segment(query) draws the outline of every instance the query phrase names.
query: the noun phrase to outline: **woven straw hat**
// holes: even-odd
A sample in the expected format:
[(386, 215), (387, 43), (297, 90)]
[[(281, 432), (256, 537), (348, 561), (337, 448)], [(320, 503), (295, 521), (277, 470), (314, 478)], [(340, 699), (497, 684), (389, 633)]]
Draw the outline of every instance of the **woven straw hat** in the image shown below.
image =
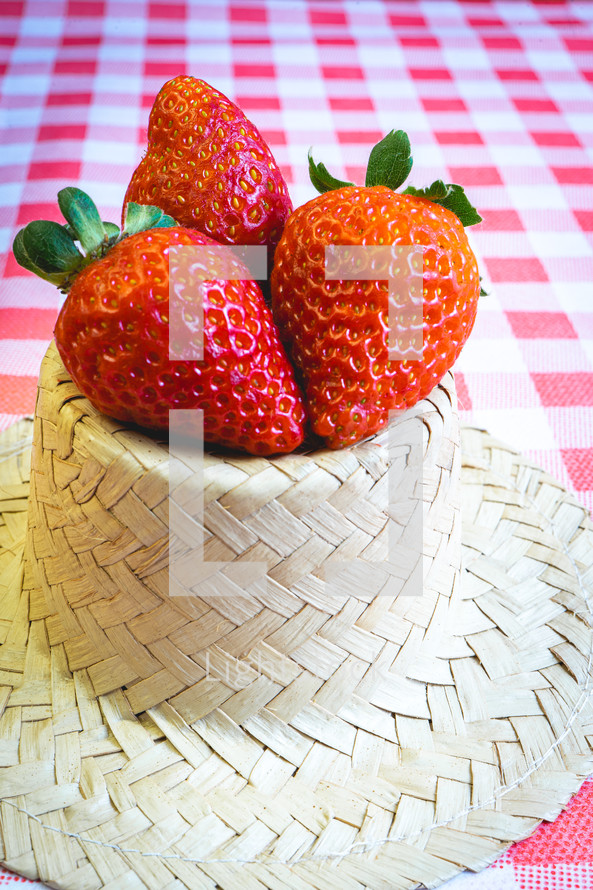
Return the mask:
[[(168, 467), (166, 447), (98, 414), (73, 386), (52, 346), (42, 366), (35, 422), (23, 421), (3, 434), (0, 444), (0, 859), (11, 869), (61, 888), (104, 888), (294, 890), (434, 887), (464, 868), (480, 869), (543, 820), (555, 817), (591, 770), (591, 616), (589, 598), (593, 584), (593, 531), (585, 511), (554, 479), (481, 430), (465, 429), (460, 443), (453, 377), (449, 374), (425, 401), (397, 420), (394, 441), (405, 443), (413, 420), (423, 429), (424, 583), (422, 596), (406, 596), (406, 578), (392, 571), (392, 593), (350, 589), (328, 596), (320, 581), (323, 566), (338, 556), (364, 562), (385, 552), (385, 514), (378, 496), (388, 470), (383, 436), (350, 449), (273, 458), (207, 457), (204, 472), (206, 547), (212, 560), (263, 560), (267, 566), (266, 593), (244, 592), (230, 576), (228, 595), (170, 596), (168, 570)], [(187, 500), (192, 495), (190, 471), (172, 482)]]

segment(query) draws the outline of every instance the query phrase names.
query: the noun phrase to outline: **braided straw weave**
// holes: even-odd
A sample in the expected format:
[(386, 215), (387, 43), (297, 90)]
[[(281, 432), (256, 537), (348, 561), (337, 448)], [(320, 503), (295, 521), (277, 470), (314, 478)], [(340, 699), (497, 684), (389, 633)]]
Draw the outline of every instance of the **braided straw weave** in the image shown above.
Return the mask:
[[(0, 480), (0, 788), (1, 858), (9, 868), (64, 888), (149, 888), (347, 890), (435, 886), (465, 867), (479, 869), (543, 819), (554, 818), (591, 768), (591, 618), (587, 597), (593, 583), (593, 531), (584, 510), (553, 479), (480, 431), (466, 430), (463, 477), (464, 569), (460, 570), (459, 445), (453, 380), (449, 375), (424, 403), (396, 420), (395, 442), (405, 442), (413, 419), (424, 427), (424, 591), (421, 597), (405, 596), (405, 578), (392, 577), (400, 596), (364, 591), (328, 597), (319, 581), (324, 563), (338, 554), (361, 560), (378, 558), (386, 517), (377, 494), (387, 470), (382, 436), (343, 452), (317, 452), (271, 459), (208, 457), (204, 473), (208, 557), (217, 560), (261, 559), (269, 567), (265, 592), (170, 597), (168, 571), (168, 461), (165, 447), (97, 414), (72, 386), (52, 346), (43, 364), (36, 413), (27, 517), (28, 471), (17, 437), (27, 434), (23, 423), (4, 435)], [(191, 497), (190, 473), (172, 481)]]

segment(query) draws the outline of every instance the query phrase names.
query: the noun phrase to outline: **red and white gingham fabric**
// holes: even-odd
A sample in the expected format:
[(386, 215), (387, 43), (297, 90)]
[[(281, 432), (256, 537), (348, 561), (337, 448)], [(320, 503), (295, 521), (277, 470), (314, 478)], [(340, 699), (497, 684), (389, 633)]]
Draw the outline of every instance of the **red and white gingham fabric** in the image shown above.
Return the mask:
[[(593, 2), (464, 2), (457, 0), (213, 0), (209, 2), (122, 0), (0, 0), (0, 57), (1, 89), (0, 212), (1, 286), (0, 297), (0, 429), (33, 410), (38, 367), (51, 336), (59, 304), (57, 291), (18, 267), (9, 250), (16, 231), (34, 218), (57, 218), (56, 192), (75, 183), (95, 197), (104, 218), (118, 222), (125, 188), (142, 153), (149, 107), (163, 82), (183, 72), (205, 79), (240, 104), (264, 134), (284, 171), (296, 206), (314, 196), (305, 164), (309, 146), (339, 176), (361, 182), (370, 146), (392, 128), (408, 131), (416, 159), (411, 181), (419, 187), (439, 178), (463, 183), (485, 221), (470, 233), (490, 295), (481, 301), (476, 327), (456, 367), (462, 419), (482, 426), (524, 452), (568, 486), (591, 510), (593, 501)], [(593, 888), (593, 782), (587, 782), (561, 817), (512, 849), (494, 866), (477, 875), (462, 875), (446, 886), (468, 890)], [(0, 870), (0, 885), (22, 881)]]

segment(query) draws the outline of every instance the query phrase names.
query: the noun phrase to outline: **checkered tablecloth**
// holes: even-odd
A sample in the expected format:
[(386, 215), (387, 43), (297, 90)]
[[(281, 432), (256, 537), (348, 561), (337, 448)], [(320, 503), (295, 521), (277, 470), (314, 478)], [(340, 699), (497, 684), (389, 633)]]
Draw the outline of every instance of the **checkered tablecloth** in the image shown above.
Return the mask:
[[(33, 410), (37, 375), (55, 322), (60, 297), (55, 289), (20, 269), (9, 250), (18, 229), (35, 218), (58, 218), (56, 192), (75, 183), (95, 197), (104, 218), (118, 222), (125, 188), (142, 153), (149, 108), (162, 83), (185, 72), (207, 80), (238, 103), (264, 134), (283, 170), (296, 206), (314, 196), (306, 165), (308, 147), (339, 176), (361, 182), (370, 146), (391, 128), (407, 130), (416, 158), (411, 181), (419, 187), (439, 178), (462, 182), (485, 221), (470, 232), (490, 296), (482, 299), (475, 329), (455, 369), (463, 419), (484, 427), (541, 464), (593, 509), (593, 2), (463, 2), (459, 0), (213, 0), (209, 2), (125, 0), (0, 0), (1, 145), (0, 152), (0, 239), (2, 284), (0, 294), (0, 429)], [(456, 888), (593, 888), (593, 783), (588, 782), (555, 824), (543, 827), (479, 876), (462, 875), (450, 885)], [(0, 886), (18, 880), (0, 869)]]

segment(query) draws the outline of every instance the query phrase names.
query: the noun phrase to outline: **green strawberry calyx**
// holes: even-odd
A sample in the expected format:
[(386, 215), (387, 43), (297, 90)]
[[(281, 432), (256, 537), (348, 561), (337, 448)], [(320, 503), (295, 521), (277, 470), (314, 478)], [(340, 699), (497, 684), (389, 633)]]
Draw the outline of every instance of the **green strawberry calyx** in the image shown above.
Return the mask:
[(65, 225), (49, 220), (37, 220), (30, 223), (16, 234), (12, 247), (15, 258), (21, 266), (57, 286), (63, 293), (67, 293), (78, 274), (94, 261), (105, 256), (114, 245), (125, 238), (149, 229), (176, 226), (176, 221), (157, 207), (140, 205), (133, 202), (128, 203), (123, 229), (110, 222), (103, 221), (95, 204), (85, 192), (75, 187), (67, 187), (58, 192), (58, 204), (61, 212), (66, 221)]
[[(366, 172), (365, 187), (383, 185), (395, 191), (403, 185), (410, 173), (413, 164), (409, 138), (403, 130), (391, 130), (371, 151)], [(409, 185), (402, 193), (425, 198), (444, 207), (454, 213), (466, 227), (480, 223), (482, 219), (466, 195), (462, 186), (451, 183), (447, 184), (442, 180), (436, 180), (429, 187), (418, 189)], [(335, 179), (323, 164), (314, 162), (311, 149), (308, 154), (310, 179), (315, 188), (321, 193), (347, 186), (353, 186), (354, 183)]]

